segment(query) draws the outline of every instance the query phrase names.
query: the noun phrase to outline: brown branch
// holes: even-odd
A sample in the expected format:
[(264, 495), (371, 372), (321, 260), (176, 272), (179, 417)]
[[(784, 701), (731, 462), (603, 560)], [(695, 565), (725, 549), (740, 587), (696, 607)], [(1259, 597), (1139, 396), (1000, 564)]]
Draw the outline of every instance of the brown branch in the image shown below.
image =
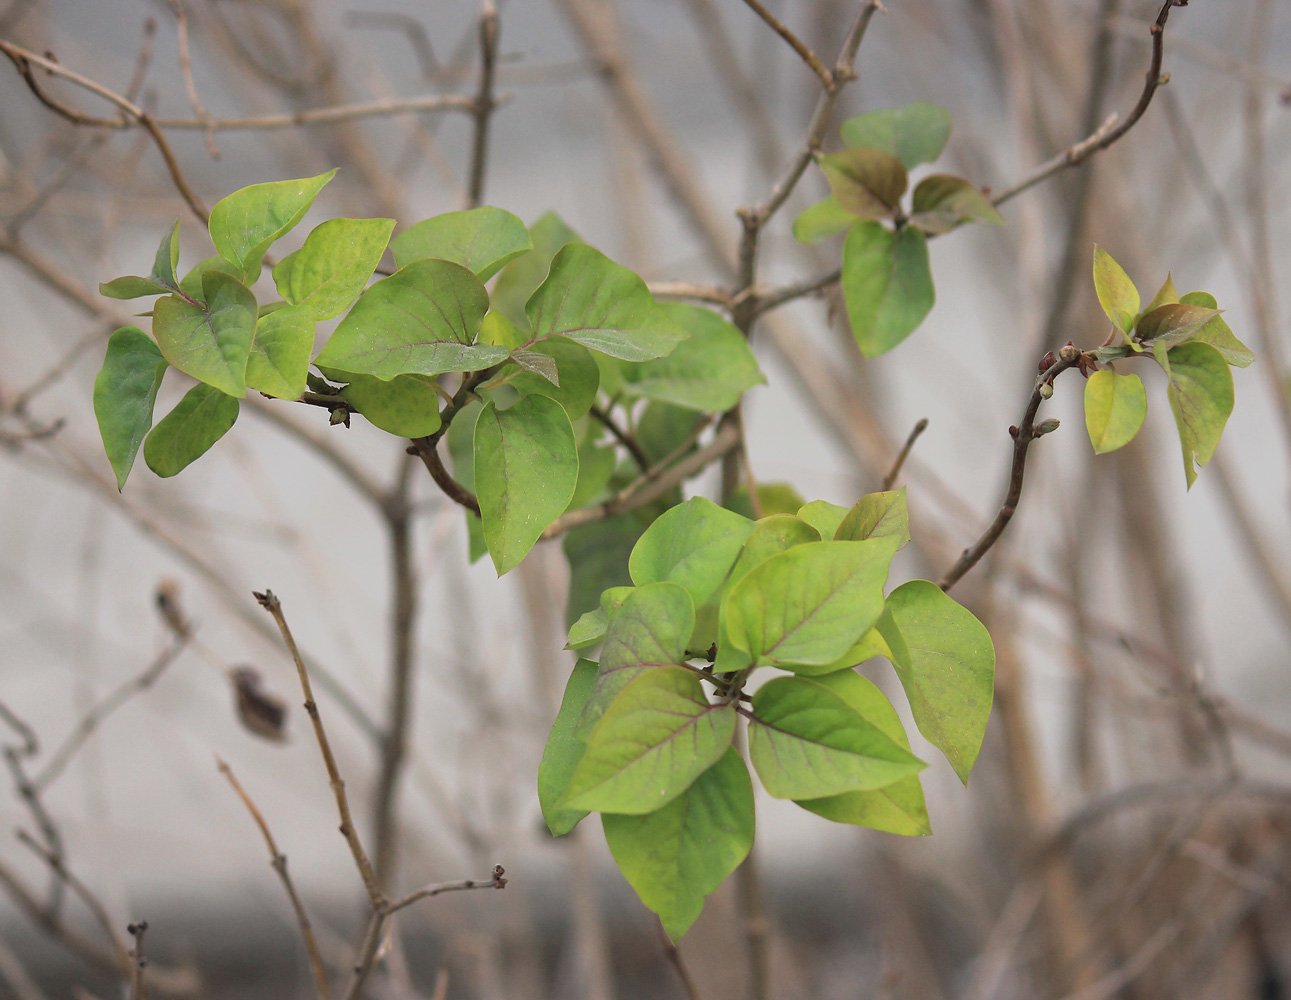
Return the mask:
[(650, 460), (635, 437), (619, 426), (612, 416), (598, 406), (594, 405), (589, 410), (589, 415), (606, 427), (614, 438), (627, 449), (642, 472), (648, 471), (651, 465)]
[(669, 938), (660, 925), (660, 929), (665, 957), (676, 972), (684, 990), (688, 1000), (700, 1000), (700, 995), (675, 943)]
[(272, 867), (283, 885), (293, 908), (305, 945), (309, 962), (319, 1000), (329, 1000), (326, 971), (308, 915), (287, 870), (287, 858), (279, 850), (266, 821), (254, 802), (242, 786), (227, 763), (217, 756), (218, 771), (223, 774), (250, 814), (262, 834), (270, 854)]
[(215, 144), (210, 115), (201, 102), (193, 75), (189, 50), (188, 18), (180, 0), (167, 0), (176, 17), (179, 61), (186, 91), (197, 119), (205, 123), (204, 134), (208, 152), (213, 159), (219, 159), (219, 153)]
[(1060, 352), (1059, 360), (1038, 377), (1022, 421), (1018, 426), (1009, 428), (1015, 443), (1009, 484), (1004, 501), (994, 520), (975, 544), (964, 552), (942, 579), (940, 586), (943, 591), (948, 591), (972, 568), (999, 539), (1015, 512), (1021, 495), (1027, 453), (1032, 441), (1041, 436), (1056, 425), (1036, 427), (1035, 418), (1040, 405), (1052, 392), (1053, 381), (1062, 372), (1079, 364), (1081, 355), (1076, 348), (1068, 346)]
[[(760, 293), (753, 288), (747, 289), (743, 296), (749, 303), (744, 307), (753, 319), (786, 303), (822, 292), (837, 283), (841, 277), (841, 269), (837, 268), (823, 276), (791, 284), (766, 292)], [(733, 308), (740, 306), (742, 299), (738, 298), (732, 301)]]
[(129, 994), (130, 1000), (145, 1000), (146, 996), (144, 985), (144, 972), (148, 964), (144, 950), (144, 936), (148, 926), (146, 921), (133, 922), (128, 925), (128, 930), (134, 940), (134, 946), (131, 952), (132, 966), (131, 984)]
[(915, 425), (889, 471), (882, 481), (881, 488), (884, 492), (890, 490), (896, 481), (915, 443), (927, 428), (929, 423), (928, 418), (922, 418)]
[(389, 902), (385, 912), (392, 914), (423, 899), (449, 892), (485, 889), (504, 889), (508, 883), (503, 866), (495, 865), (489, 878), (484, 880), (474, 880), (470, 879), (427, 885), (412, 892), (398, 900)]
[(1096, 153), (1107, 148), (1124, 136), (1143, 117), (1157, 90), (1169, 78), (1162, 76), (1161, 70), (1164, 52), (1164, 29), (1172, 8), (1187, 5), (1188, 0), (1165, 0), (1150, 30), (1152, 42), (1152, 54), (1144, 85), (1137, 102), (1127, 118), (1118, 124), (1115, 117), (1109, 119), (1085, 139), (1075, 144), (1039, 166), (1018, 182), (992, 197), (992, 203), (998, 206), (1067, 168), (1076, 166)]
[(478, 207), (482, 201), (486, 174), (490, 120), (497, 106), (494, 92), (500, 32), (500, 22), (494, 0), (482, 0), (479, 28), (479, 40), (481, 63), (480, 79), (472, 110), (474, 128), (467, 197), (468, 208)]
[(704, 302), (721, 306), (729, 311), (731, 304), (731, 299), (727, 292), (719, 288), (686, 282), (648, 282), (647, 286), (652, 296), (657, 299), (679, 300)]
[(18, 840), (44, 861), (54, 875), (78, 898), (113, 945), (114, 949), (119, 956), (128, 955), (128, 949), (116, 931), (115, 925), (103, 905), (86, 884), (67, 868), (64, 859), (37, 842), (27, 831), (19, 829), (16, 834)]
[(374, 910), (379, 910), (387, 903), (369, 860), (363, 848), (351, 816), (345, 787), (326, 735), (318, 708), (312, 693), (308, 672), (283, 614), (279, 599), (269, 590), (262, 593), (252, 592), (259, 604), (271, 614), (295, 663), (305, 700), (304, 707), (311, 720), (335, 799), (341, 823), (340, 831), (346, 840)]
[(436, 484), (447, 497), (454, 502), (479, 515), (481, 511), (477, 497), (454, 479), (444, 466), (437, 450), (437, 442), (431, 438), (414, 439), (409, 450), (419, 457)]
[(818, 78), (826, 91), (831, 92), (838, 87), (840, 80), (824, 65), (816, 54), (781, 21), (758, 0), (744, 0), (747, 6), (751, 9), (778, 35), (789, 45)]

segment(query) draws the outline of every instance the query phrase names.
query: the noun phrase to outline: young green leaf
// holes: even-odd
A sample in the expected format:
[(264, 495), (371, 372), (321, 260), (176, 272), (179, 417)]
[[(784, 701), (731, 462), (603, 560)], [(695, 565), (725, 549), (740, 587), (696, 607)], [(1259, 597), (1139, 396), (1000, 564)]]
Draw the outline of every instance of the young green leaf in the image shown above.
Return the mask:
[(643, 361), (668, 355), (687, 335), (655, 303), (642, 278), (584, 244), (568, 244), (554, 256), (549, 274), (526, 304), (526, 313), (534, 337), (539, 340), (562, 335), (585, 346), (628, 361)]
[(201, 302), (205, 301), (203, 285), (205, 274), (213, 270), (230, 275), (239, 281), (243, 281), (245, 276), (240, 268), (218, 255), (215, 255), (204, 259), (192, 267), (179, 282), (179, 290), (191, 299)]
[(1232, 375), (1227, 363), (1217, 349), (1208, 344), (1192, 342), (1173, 347), (1167, 353), (1169, 382), (1167, 393), (1179, 433), (1188, 489), (1194, 483), (1197, 475), (1194, 463), (1205, 466), (1213, 454), (1234, 404)]
[(598, 607), (601, 594), (608, 588), (631, 583), (628, 566), (629, 553), (645, 527), (644, 523), (633, 512), (577, 527), (566, 533), (562, 540), (562, 549), (570, 568), (570, 581), (566, 609), (566, 623), (570, 624), (585, 612)]
[(115, 331), (109, 339), (104, 363), (95, 380), (93, 394), (93, 407), (107, 457), (113, 469), (119, 490), (123, 488), (142, 442), (151, 428), (155, 399), (168, 365), (153, 340), (136, 327), (124, 327)]
[(1168, 274), (1163, 284), (1151, 301), (1144, 309), (1144, 315), (1150, 313), (1157, 308), (1164, 305), (1179, 303), (1180, 299), (1172, 280), (1172, 275)]
[[(847, 792), (832, 796), (797, 801), (798, 805), (831, 821), (867, 827), (906, 836), (924, 836), (932, 833), (919, 777), (916, 773), (876, 790)], [(883, 693), (870, 681), (853, 671), (846, 670), (816, 679), (824, 685), (844, 699), (856, 712), (904, 750), (910, 751), (909, 742), (897, 713)]]
[(839, 127), (843, 143), (850, 147), (867, 147), (883, 150), (896, 156), (908, 171), (919, 164), (933, 162), (939, 157), (950, 135), (952, 123), (951, 115), (944, 108), (925, 102), (914, 102), (898, 108), (875, 110), (847, 120)]
[[(1238, 367), (1246, 367), (1255, 361), (1255, 355), (1241, 342), (1235, 337), (1225, 321), (1217, 315), (1192, 337), (1193, 342), (1206, 343), (1216, 348), (1230, 365)], [(1180, 301), (1184, 303), (1214, 309), (1218, 306), (1214, 297), (1204, 292), (1190, 292), (1181, 297)]]
[(341, 314), (361, 293), (379, 263), (395, 224), (391, 219), (359, 219), (339, 218), (323, 222), (310, 233), (301, 248), (283, 258), (273, 269), (273, 279), (281, 297), (318, 320), (330, 319)]
[(886, 606), (875, 625), (870, 629), (834, 663), (810, 670), (799, 667), (794, 671), (800, 676), (823, 677), (853, 668), (874, 657), (881, 656), (907, 670), (912, 669), (911, 659), (907, 648), (891, 616), (890, 611)]
[(790, 549), (759, 564), (730, 589), (724, 602), (725, 623), (733, 646), (749, 653), (755, 663), (779, 665), (791, 670), (794, 664), (812, 665), (834, 663), (875, 621), (883, 609), (883, 586), (898, 542), (891, 538), (878, 538), (860, 542), (811, 542)]
[(338, 378), (351, 380), (342, 390), (341, 395), (354, 411), (361, 414), (373, 425), (388, 433), (407, 438), (418, 438), (432, 434), (440, 428), (439, 397), (432, 377), (417, 375), (401, 375), (387, 382), (372, 376), (337, 373)]
[(602, 820), (606, 840), (617, 865), (645, 905), (659, 916), (666, 933), (675, 943), (689, 928), (701, 912), (705, 898), (717, 889), (745, 858), (753, 844), (755, 821), (752, 785), (744, 762), (735, 750), (729, 747), (717, 763), (700, 775), (684, 793), (662, 808), (644, 815), (603, 814)]
[(1109, 368), (1092, 373), (1085, 385), (1084, 398), (1085, 421), (1090, 440), (1097, 455), (1113, 451), (1129, 443), (1138, 432), (1145, 418), (1147, 409), (1146, 392), (1138, 375), (1121, 375)]
[(526, 303), (546, 278), (553, 258), (559, 250), (567, 244), (583, 242), (579, 234), (568, 226), (553, 212), (547, 212), (527, 229), (533, 244), (533, 250), (516, 258), (506, 265), (498, 275), (491, 298), (493, 308), (526, 332), (521, 342), (528, 339), (528, 321), (525, 310)]
[(178, 262), (178, 236), (180, 225), (178, 219), (167, 235), (163, 238), (157, 251), (153, 268), (150, 277), (124, 276), (99, 285), (100, 295), (118, 299), (129, 299), (172, 292), (179, 288), (175, 270)]
[(765, 788), (774, 797), (801, 800), (881, 788), (921, 770), (925, 764), (860, 715), (841, 695), (816, 681), (793, 677), (780, 677), (765, 684), (754, 694), (748, 734), (750, 758)]
[(625, 387), (635, 395), (705, 412), (722, 412), (733, 408), (746, 390), (765, 381), (746, 339), (737, 329), (712, 310), (683, 303), (662, 303), (658, 308), (682, 330), (691, 334), (665, 357), (623, 367)]
[(565, 338), (555, 338), (535, 344), (521, 352), (512, 352), (511, 360), (518, 363), (516, 355), (522, 353), (531, 357), (531, 363), (543, 358), (556, 369), (558, 382), (554, 384), (547, 376), (531, 371), (523, 371), (510, 377), (509, 384), (522, 396), (536, 394), (553, 399), (565, 409), (571, 421), (576, 420), (585, 415), (595, 401), (600, 382), (600, 371), (590, 352), (581, 345)]
[[(920, 732), (942, 752), (965, 784), (980, 749), (992, 703), (995, 655), (990, 637), (984, 626), (968, 611), (931, 582), (915, 579), (893, 590), (886, 604), (905, 650), (893, 650), (895, 666)], [(890, 647), (894, 640), (885, 635)]]
[(633, 814), (652, 813), (683, 793), (698, 777), (724, 755), (734, 737), (736, 714), (733, 704), (710, 704), (696, 675), (681, 667), (665, 666), (646, 670), (625, 686), (586, 737), (586, 752), (574, 771), (560, 805), (566, 808)]
[(837, 540), (862, 540), (874, 537), (892, 537), (898, 541), (898, 547), (903, 547), (910, 539), (905, 486), (896, 490), (865, 495), (852, 507), (838, 527), (833, 537)]
[(918, 230), (906, 226), (897, 235), (876, 222), (860, 221), (853, 226), (844, 242), (841, 281), (845, 304), (854, 335), (863, 354), (875, 357), (895, 347), (919, 326), (934, 305), (935, 295), (928, 259), (926, 236)]
[(299, 307), (276, 308), (258, 318), (246, 369), (245, 382), (248, 388), (279, 398), (296, 400), (305, 391), (310, 357), (313, 351), (316, 322), (311, 313)]
[(666, 511), (646, 530), (632, 551), (628, 566), (634, 583), (641, 586), (662, 581), (671, 581), (685, 588), (697, 607), (705, 603), (722, 584), (754, 527), (750, 520), (725, 509), (702, 497), (695, 497)]
[(946, 174), (927, 176), (919, 182), (913, 193), (910, 224), (930, 233), (944, 233), (967, 221), (973, 221), (1002, 226), (1004, 221), (987, 196), (964, 178)]
[(506, 347), (474, 343), (488, 305), (488, 294), (477, 278), (464, 267), (444, 260), (417, 260), (367, 289), (337, 328), (317, 358), (318, 363), (342, 371), (373, 375), (388, 380), (400, 374), (438, 375), (445, 372), (482, 370), (505, 360), (509, 353)]
[(164, 356), (177, 369), (232, 396), (245, 397), (245, 375), (257, 321), (257, 305), (253, 294), (236, 278), (216, 270), (208, 270), (202, 275), (204, 306), (196, 306), (176, 296), (159, 299), (153, 308), (153, 333)]
[(557, 804), (564, 795), (571, 777), (585, 750), (585, 744), (575, 731), (577, 722), (591, 693), (597, 672), (597, 663), (580, 658), (576, 663), (566, 685), (561, 705), (544, 749), (537, 776), (539, 803), (546, 823), (553, 836), (560, 836), (571, 831), (588, 813), (584, 810), (562, 808)]
[[(557, 403), (542, 396), (530, 395), (506, 410), (498, 410), (492, 402), (484, 407), (476, 423), (474, 443), (474, 474), (485, 540), (499, 577), (518, 565), (547, 526), (566, 510), (578, 479), (577, 447), (568, 415)], [(436, 261), (423, 261), (410, 265), (444, 263)]]
[(840, 525), (848, 513), (848, 508), (833, 504), (819, 499), (802, 506), (797, 513), (797, 517), (812, 526), (819, 534), (821, 539), (833, 539)]
[(303, 217), (321, 190), (337, 172), (333, 170), (315, 177), (257, 184), (240, 189), (220, 201), (212, 208), (208, 226), (212, 242), (221, 256), (238, 267), (253, 280), (258, 276), (262, 257), (272, 243), (290, 231)]
[(234, 425), (240, 408), (237, 399), (203, 382), (191, 388), (175, 407), (148, 434), (143, 447), (146, 464), (157, 475), (164, 478), (174, 476), (200, 457)]
[(1093, 275), (1096, 294), (1105, 313), (1117, 329), (1128, 336), (1133, 327), (1139, 311), (1140, 297), (1135, 287), (1119, 264), (1102, 247), (1095, 245), (1093, 263)]
[(606, 634), (609, 620), (606, 612), (598, 608), (583, 614), (568, 630), (566, 650), (579, 650), (593, 646), (601, 642)]
[(770, 558), (797, 546), (811, 542), (819, 542), (823, 537), (816, 528), (799, 516), (787, 514), (777, 514), (764, 517), (756, 522), (726, 583), (728, 591), (755, 567)]
[(660, 582), (629, 590), (619, 607), (610, 617), (601, 654), (600, 668), (595, 691), (589, 700), (579, 724), (580, 733), (589, 733), (606, 709), (630, 682), (652, 667), (676, 665), (684, 662), (686, 644), (694, 629), (695, 607), (686, 591), (674, 582)]
[(509, 262), (533, 249), (533, 242), (528, 231), (520, 219), (511, 213), (491, 206), (447, 213), (416, 223), (398, 235), (390, 245), (398, 268), (416, 260), (434, 258), (452, 261), (470, 269), (482, 282), (488, 280)]
[(1182, 303), (1161, 305), (1145, 313), (1139, 320), (1134, 332), (1134, 339), (1145, 345), (1173, 347), (1192, 339), (1203, 327), (1219, 315), (1218, 310)]
[(889, 219), (894, 216), (908, 184), (906, 169), (895, 156), (882, 150), (873, 148), (854, 148), (818, 157), (818, 162), (830, 185), (833, 195), (844, 210), (863, 219)]
[(846, 229), (855, 222), (855, 216), (844, 208), (832, 194), (802, 211), (795, 219), (793, 225), (793, 236), (801, 242), (810, 244), (819, 242)]

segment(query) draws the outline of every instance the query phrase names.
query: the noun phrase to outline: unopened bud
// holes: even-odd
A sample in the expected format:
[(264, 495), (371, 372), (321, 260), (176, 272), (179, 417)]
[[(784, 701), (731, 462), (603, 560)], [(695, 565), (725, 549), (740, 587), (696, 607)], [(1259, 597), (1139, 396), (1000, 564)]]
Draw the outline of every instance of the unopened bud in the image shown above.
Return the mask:
[(1047, 372), (1053, 365), (1057, 363), (1057, 357), (1053, 351), (1049, 351), (1043, 356), (1038, 365), (1038, 370), (1041, 375)]
[(1060, 425), (1059, 419), (1055, 418), (1049, 418), (1036, 424), (1033, 430), (1033, 437), (1040, 437), (1050, 433), (1058, 429)]
[(1038, 392), (1043, 399), (1050, 399), (1055, 391), (1051, 383), (1046, 383), (1041, 384), (1038, 388)]
[(1062, 361), (1069, 362), (1076, 360), (1080, 352), (1071, 342), (1061, 347), (1059, 351), (1059, 357)]

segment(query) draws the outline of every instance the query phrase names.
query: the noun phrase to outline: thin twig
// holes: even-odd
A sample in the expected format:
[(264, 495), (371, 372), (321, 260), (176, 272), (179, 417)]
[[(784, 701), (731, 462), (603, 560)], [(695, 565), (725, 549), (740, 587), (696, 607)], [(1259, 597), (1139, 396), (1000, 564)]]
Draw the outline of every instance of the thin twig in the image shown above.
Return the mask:
[(421, 460), (435, 483), (449, 499), (479, 515), (480, 507), (477, 497), (454, 479), (444, 466), (438, 452), (436, 442), (430, 438), (413, 439), (410, 451), (415, 453)]
[(646, 283), (651, 295), (656, 299), (679, 300), (705, 302), (721, 306), (729, 311), (731, 304), (730, 297), (727, 292), (720, 288), (687, 282), (662, 281)]
[(664, 954), (670, 964), (676, 972), (680, 980), (688, 1000), (700, 1000), (700, 995), (675, 943), (669, 938), (660, 925), (660, 934), (662, 938)]
[(467, 195), (468, 208), (478, 207), (482, 201), (486, 174), (490, 120), (497, 105), (494, 93), (500, 31), (500, 22), (494, 0), (482, 0), (479, 28), (479, 41), (481, 64), (479, 85), (472, 110), (474, 129)]
[(335, 799), (341, 823), (340, 831), (346, 840), (374, 910), (379, 910), (387, 903), (359, 837), (351, 815), (345, 787), (325, 732), (317, 704), (314, 699), (307, 670), (284, 616), (279, 599), (270, 591), (252, 593), (259, 604), (272, 615), (295, 663), (305, 699), (304, 707), (311, 720)]
[(217, 766), (247, 809), (260, 831), (269, 850), (272, 866), (288, 895), (300, 928), (319, 1000), (329, 1000), (326, 971), (308, 915), (288, 873), (286, 856), (281, 853), (261, 812), (237, 779), (229, 765), (217, 755)]
[(180, 0), (167, 0), (177, 19), (177, 35), (179, 59), (185, 87), (196, 118), (206, 124), (204, 135), (209, 155), (214, 159), (219, 159), (219, 153), (215, 144), (210, 114), (206, 110), (200, 99), (193, 76), (189, 47), (188, 22), (186, 13)]
[(840, 82), (835, 76), (821, 61), (817, 55), (780, 20), (758, 0), (744, 0), (747, 6), (751, 9), (778, 35), (789, 45), (817, 77), (827, 92), (833, 91)]
[(505, 869), (500, 865), (495, 865), (489, 879), (479, 880), (468, 879), (427, 885), (412, 892), (398, 900), (388, 902), (385, 913), (392, 914), (423, 899), (449, 892), (485, 889), (504, 889), (509, 881), (505, 876)]
[(105, 908), (89, 887), (68, 869), (63, 858), (56, 855), (38, 842), (25, 830), (19, 829), (16, 833), (18, 841), (35, 853), (84, 905), (100, 928), (112, 943), (118, 955), (126, 955), (128, 949), (116, 930), (116, 925), (109, 916)]
[(994, 520), (975, 544), (964, 552), (942, 579), (939, 587), (946, 592), (973, 567), (1001, 536), (1015, 512), (1021, 495), (1027, 452), (1033, 440), (1044, 433), (1044, 427), (1038, 433), (1034, 418), (1046, 395), (1043, 391), (1047, 386), (1051, 395), (1053, 380), (1064, 371), (1079, 364), (1081, 353), (1074, 348), (1064, 348), (1060, 359), (1038, 377), (1021, 424), (1009, 429), (1014, 441), (1013, 459), (1009, 484), (1004, 501)]
[(1161, 73), (1164, 51), (1164, 29), (1172, 8), (1187, 5), (1188, 0), (1166, 0), (1149, 30), (1152, 38), (1152, 54), (1143, 89), (1135, 106), (1126, 119), (1118, 122), (1114, 115), (1085, 139), (1075, 144), (1039, 166), (1024, 178), (1008, 188), (992, 196), (992, 203), (997, 207), (1065, 169), (1078, 165), (1096, 153), (1107, 148), (1124, 136), (1142, 118), (1158, 89), (1165, 80)]
[(651, 467), (650, 460), (635, 437), (618, 425), (613, 416), (598, 406), (594, 405), (589, 410), (589, 415), (602, 424), (620, 444), (626, 448), (643, 473)]
[(884, 492), (891, 490), (899, 475), (904, 464), (917, 440), (927, 428), (929, 423), (928, 418), (921, 418), (915, 425), (889, 471), (883, 480), (881, 488)]
[(130, 1000), (145, 1000), (146, 995), (144, 985), (144, 971), (147, 965), (147, 961), (144, 950), (144, 936), (148, 926), (146, 920), (128, 924), (128, 930), (134, 940), (134, 946), (131, 953), (132, 967), (131, 985), (129, 994)]

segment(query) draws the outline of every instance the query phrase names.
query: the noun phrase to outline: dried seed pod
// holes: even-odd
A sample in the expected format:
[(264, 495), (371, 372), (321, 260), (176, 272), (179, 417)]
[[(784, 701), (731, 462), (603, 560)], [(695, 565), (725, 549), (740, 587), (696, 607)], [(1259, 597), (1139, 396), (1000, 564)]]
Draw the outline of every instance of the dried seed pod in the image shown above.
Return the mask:
[(286, 736), (285, 728), (287, 709), (283, 700), (264, 689), (260, 672), (251, 666), (243, 665), (230, 670), (229, 675), (233, 683), (236, 697), (236, 711), (241, 722), (251, 731), (269, 740), (282, 741)]

